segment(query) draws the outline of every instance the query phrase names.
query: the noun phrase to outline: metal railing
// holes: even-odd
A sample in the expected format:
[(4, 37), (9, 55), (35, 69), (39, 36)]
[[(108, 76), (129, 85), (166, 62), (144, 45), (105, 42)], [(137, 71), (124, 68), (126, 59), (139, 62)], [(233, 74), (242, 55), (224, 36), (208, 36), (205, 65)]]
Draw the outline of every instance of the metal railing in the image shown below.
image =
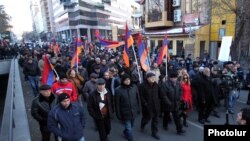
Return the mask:
[(2, 124), (1, 128), (0, 141), (31, 141), (30, 133), (29, 128), (25, 107), (23, 94), (22, 87), (17, 59), (12, 59), (10, 67), (6, 97), (5, 101), (5, 105), (3, 115)]

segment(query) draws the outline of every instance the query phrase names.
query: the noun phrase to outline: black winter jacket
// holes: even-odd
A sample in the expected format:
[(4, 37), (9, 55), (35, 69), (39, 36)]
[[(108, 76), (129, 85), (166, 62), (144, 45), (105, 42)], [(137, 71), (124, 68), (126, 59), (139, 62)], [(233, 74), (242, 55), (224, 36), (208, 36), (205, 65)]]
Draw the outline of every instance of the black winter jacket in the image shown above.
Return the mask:
[(118, 119), (123, 121), (127, 120), (131, 120), (135, 119), (135, 118), (140, 112), (140, 101), (139, 94), (137, 86), (133, 84), (133, 85), (128, 86), (122, 85), (116, 88), (115, 93), (115, 106), (116, 114)]

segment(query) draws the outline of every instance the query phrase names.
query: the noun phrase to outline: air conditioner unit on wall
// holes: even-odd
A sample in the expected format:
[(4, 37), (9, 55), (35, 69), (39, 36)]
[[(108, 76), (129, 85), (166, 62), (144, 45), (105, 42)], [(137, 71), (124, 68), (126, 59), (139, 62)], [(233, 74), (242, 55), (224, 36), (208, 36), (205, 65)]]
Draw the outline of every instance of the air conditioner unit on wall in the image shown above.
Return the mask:
[(176, 9), (175, 11), (174, 9), (174, 22), (181, 22), (181, 10), (180, 9)]
[(173, 0), (173, 7), (176, 7), (181, 5), (181, 1), (179, 0)]

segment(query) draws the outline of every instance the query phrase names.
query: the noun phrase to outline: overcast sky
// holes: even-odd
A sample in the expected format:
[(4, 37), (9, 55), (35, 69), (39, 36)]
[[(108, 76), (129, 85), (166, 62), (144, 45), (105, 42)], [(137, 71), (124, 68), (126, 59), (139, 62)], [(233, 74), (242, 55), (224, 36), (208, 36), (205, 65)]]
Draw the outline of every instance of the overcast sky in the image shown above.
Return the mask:
[(32, 29), (32, 24), (31, 15), (29, 7), (30, 3), (30, 0), (0, 0), (0, 5), (4, 5), (6, 13), (12, 17), (11, 22), (11, 23), (13, 27), (13, 32), (19, 36), (25, 31), (31, 31)]

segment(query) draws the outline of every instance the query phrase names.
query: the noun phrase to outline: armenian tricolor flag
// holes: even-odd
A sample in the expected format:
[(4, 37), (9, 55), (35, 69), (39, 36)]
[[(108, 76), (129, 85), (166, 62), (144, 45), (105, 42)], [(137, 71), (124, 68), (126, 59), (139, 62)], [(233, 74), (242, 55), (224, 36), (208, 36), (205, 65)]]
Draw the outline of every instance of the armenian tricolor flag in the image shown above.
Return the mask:
[(42, 78), (41, 82), (42, 84), (46, 84), (51, 86), (55, 80), (55, 75), (53, 71), (54, 69), (53, 65), (52, 65), (47, 57), (47, 55), (44, 55), (44, 60), (43, 58), (44, 62), (44, 68), (42, 74)]
[(76, 39), (75, 46), (73, 52), (73, 54), (71, 62), (71, 68), (74, 68), (72, 67), (77, 66), (80, 61), (79, 56), (79, 54), (83, 53), (82, 52), (83, 47), (84, 49), (83, 45), (83, 41), (82, 43), (81, 39)]
[(100, 35), (99, 30), (96, 30), (95, 32), (97, 39), (99, 39), (100, 44), (106, 48), (107, 49), (112, 48), (116, 48), (121, 46), (124, 45), (124, 42), (122, 41), (123, 42), (113, 41), (103, 39)]
[(138, 52), (140, 59), (140, 63), (143, 70), (147, 72), (149, 69), (150, 71), (150, 67), (148, 59), (148, 53), (146, 47), (145, 42), (142, 41), (142, 37), (140, 33), (138, 36)]
[(129, 50), (128, 49), (133, 45), (134, 41), (131, 35), (129, 30), (128, 29), (127, 23), (126, 22), (125, 33), (125, 43), (123, 53), (123, 59), (126, 67), (129, 67)]
[(160, 50), (158, 55), (157, 62), (158, 65), (162, 64), (163, 58), (164, 60), (165, 55), (167, 55), (167, 59), (170, 60), (170, 57), (168, 51), (168, 45), (169, 43), (167, 35), (165, 35), (163, 44)]

